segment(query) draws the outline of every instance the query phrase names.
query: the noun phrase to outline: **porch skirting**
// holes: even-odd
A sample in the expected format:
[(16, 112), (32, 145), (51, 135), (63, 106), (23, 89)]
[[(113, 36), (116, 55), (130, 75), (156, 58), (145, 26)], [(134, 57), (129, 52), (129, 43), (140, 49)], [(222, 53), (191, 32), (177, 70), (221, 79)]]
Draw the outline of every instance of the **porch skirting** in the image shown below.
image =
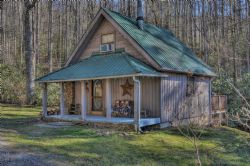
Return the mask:
[[(122, 118), (116, 117), (108, 118), (100, 116), (93, 116), (87, 115), (84, 121), (85, 122), (89, 122), (104, 123), (121, 124), (131, 124), (131, 125), (135, 124), (134, 118)], [(81, 122), (83, 121), (81, 115), (52, 115), (44, 117), (47, 119), (55, 119), (64, 121), (68, 121)], [(147, 126), (160, 124), (160, 118), (141, 118), (140, 121), (140, 127), (144, 127)]]

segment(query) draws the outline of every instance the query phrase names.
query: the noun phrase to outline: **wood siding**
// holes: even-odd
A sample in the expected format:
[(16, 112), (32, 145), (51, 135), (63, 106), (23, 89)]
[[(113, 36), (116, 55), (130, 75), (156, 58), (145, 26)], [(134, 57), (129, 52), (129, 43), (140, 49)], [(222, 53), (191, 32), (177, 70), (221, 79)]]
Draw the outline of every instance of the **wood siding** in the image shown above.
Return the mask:
[[(148, 111), (148, 116), (151, 117), (160, 117), (160, 78), (144, 77), (142, 78), (140, 78), (141, 84), (141, 109), (147, 109)], [(118, 79), (112, 79), (111, 82), (112, 103), (112, 107), (114, 105), (116, 100), (129, 100), (134, 101), (134, 93), (132, 89), (131, 93), (131, 96), (127, 95), (124, 96), (122, 95), (123, 91), (121, 87), (121, 85), (125, 84), (127, 78), (120, 78)], [(134, 84), (132, 78), (128, 78), (130, 83), (130, 84)]]
[(149, 114), (149, 117), (160, 117), (160, 78), (152, 77), (144, 77), (140, 79), (141, 83), (141, 108), (142, 110), (147, 109)]
[(112, 102), (112, 106), (114, 105), (116, 100), (129, 100), (133, 101), (134, 99), (134, 92), (133, 88), (131, 91), (131, 95), (132, 96), (128, 95), (123, 96), (123, 90), (121, 86), (125, 84), (127, 79), (128, 79), (130, 84), (134, 84), (133, 80), (131, 79), (133, 78), (120, 78), (118, 79), (111, 79), (111, 88)]
[(171, 74), (167, 77), (161, 78), (161, 122), (171, 122), (180, 119), (198, 118), (205, 114), (208, 119), (209, 115), (210, 101), (209, 89), (210, 79), (203, 77), (195, 77), (194, 84), (195, 90), (193, 96), (186, 96), (187, 80), (187, 76)]
[(79, 81), (75, 82), (75, 104), (81, 104), (81, 83), (82, 82)]
[(81, 56), (81, 59), (91, 56), (92, 53), (95, 52), (99, 52), (101, 41), (101, 36), (104, 34), (114, 33), (115, 35), (115, 47), (116, 49), (120, 48), (124, 48), (126, 52), (127, 52), (133, 56), (145, 62), (147, 62), (147, 60), (130, 44), (122, 35), (119, 31), (114, 28), (110, 22), (105, 19), (104, 19), (96, 31), (93, 35), (89, 42), (87, 46), (84, 50)]
[[(91, 98), (92, 100), (91, 92), (92, 94), (91, 89), (91, 81), (85, 81), (86, 87), (86, 100), (87, 106), (86, 110), (87, 108), (87, 113), (90, 113), (91, 107)], [(81, 101), (81, 83), (80, 81), (76, 81), (75, 84), (75, 104), (82, 104)]]
[(183, 75), (168, 75), (170, 76), (161, 78), (161, 121), (164, 122), (168, 122), (173, 120), (175, 116), (175, 115), (181, 107), (182, 104), (184, 103), (186, 94), (186, 87), (187, 77)]

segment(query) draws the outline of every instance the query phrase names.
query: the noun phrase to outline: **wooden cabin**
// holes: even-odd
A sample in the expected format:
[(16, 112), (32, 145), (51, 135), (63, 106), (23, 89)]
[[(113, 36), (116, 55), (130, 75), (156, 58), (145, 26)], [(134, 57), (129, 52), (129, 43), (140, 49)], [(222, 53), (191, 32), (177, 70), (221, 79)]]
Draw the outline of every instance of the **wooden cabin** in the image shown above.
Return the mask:
[[(89, 122), (122, 123), (135, 125), (137, 129), (145, 126), (154, 125), (169, 126), (173, 125), (175, 121), (186, 119), (187, 120), (193, 119), (200, 120), (203, 124), (208, 123), (211, 112), (211, 79), (215, 74), (208, 65), (201, 60), (183, 43), (170, 31), (144, 22), (142, 13), (139, 7), (137, 19), (129, 18), (118, 13), (102, 7), (97, 14), (79, 43), (63, 68), (59, 70), (46, 75), (36, 80), (43, 85), (43, 116), (47, 118), (51, 117), (66, 120), (76, 120)], [(61, 84), (60, 111), (59, 115), (47, 115), (47, 87), (49, 83), (57, 83)]]

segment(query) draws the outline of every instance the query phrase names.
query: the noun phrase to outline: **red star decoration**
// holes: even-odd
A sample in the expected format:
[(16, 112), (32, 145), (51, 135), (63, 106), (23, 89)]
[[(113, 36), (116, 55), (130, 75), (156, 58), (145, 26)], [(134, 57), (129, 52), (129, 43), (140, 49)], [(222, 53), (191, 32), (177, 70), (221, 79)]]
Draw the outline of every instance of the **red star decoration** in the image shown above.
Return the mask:
[(125, 84), (123, 85), (121, 85), (121, 86), (123, 90), (123, 96), (127, 95), (131, 96), (131, 92), (133, 88), (133, 85), (129, 83), (128, 79), (127, 79)]

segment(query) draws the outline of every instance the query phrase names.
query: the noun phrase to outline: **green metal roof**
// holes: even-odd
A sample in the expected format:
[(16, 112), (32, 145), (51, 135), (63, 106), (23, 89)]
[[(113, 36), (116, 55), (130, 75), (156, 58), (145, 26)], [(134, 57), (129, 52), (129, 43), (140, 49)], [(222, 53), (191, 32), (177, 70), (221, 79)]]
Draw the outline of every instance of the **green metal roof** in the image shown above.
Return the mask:
[(99, 78), (104, 78), (115, 77), (135, 75), (156, 76), (160, 76), (160, 73), (155, 70), (151, 67), (136, 59), (125, 52), (115, 52), (110, 54), (100, 55), (93, 55), (90, 57), (82, 60), (75, 64), (66, 67), (39, 78), (35, 81), (42, 82), (51, 82), (77, 80), (83, 80)]
[(207, 65), (193, 53), (191, 49), (190, 49), (183, 43), (179, 39), (174, 36), (172, 32), (166, 29), (160, 28), (151, 24), (145, 23), (143, 30), (139, 29), (135, 20), (124, 16), (119, 13), (109, 10), (104, 8), (103, 10), (117, 23), (121, 26), (121, 28), (127, 32), (129, 36), (130, 36), (144, 49), (153, 60), (159, 64), (161, 68), (171, 71), (185, 72), (204, 75), (214, 76), (216, 75), (208, 65)]

